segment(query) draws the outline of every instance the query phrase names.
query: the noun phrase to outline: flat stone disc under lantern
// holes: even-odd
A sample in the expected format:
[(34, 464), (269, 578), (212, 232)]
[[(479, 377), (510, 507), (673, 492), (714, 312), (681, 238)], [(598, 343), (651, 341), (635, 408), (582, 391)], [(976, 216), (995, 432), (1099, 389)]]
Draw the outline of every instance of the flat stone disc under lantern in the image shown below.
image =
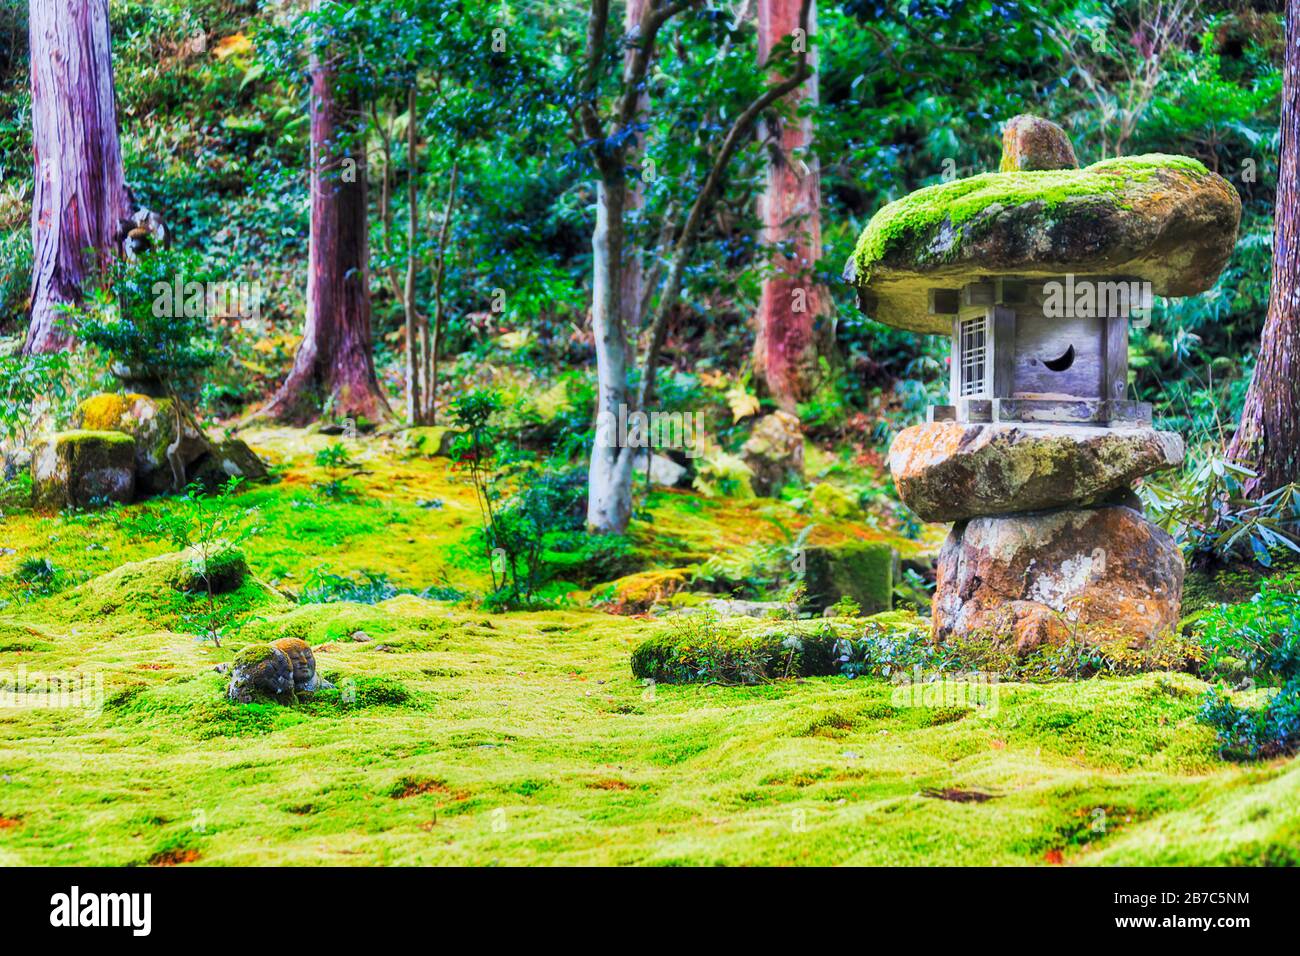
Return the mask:
[(1182, 588), (1183, 558), (1170, 537), (1142, 517), (1131, 486), (1146, 475), (1181, 465), (1185, 451), (1180, 436), (1151, 428), (1151, 407), (1128, 396), (1128, 344), (1132, 326), (1148, 324), (1155, 296), (1178, 297), (1211, 288), (1234, 248), (1242, 208), (1234, 187), (1193, 159), (1162, 154), (1109, 159), (1078, 170), (1073, 147), (1061, 127), (1037, 117), (1019, 116), (1004, 127), (1001, 171), (926, 187), (880, 209), (865, 229), (845, 270), (866, 315), (897, 328), (951, 337), (949, 403), (929, 409), (928, 422), (899, 433), (888, 458), (899, 496), (925, 521), (956, 521), (941, 559), (933, 605), (937, 639), (987, 634), (1026, 650), (1084, 624), (1137, 644), (1149, 642), (1176, 623)]

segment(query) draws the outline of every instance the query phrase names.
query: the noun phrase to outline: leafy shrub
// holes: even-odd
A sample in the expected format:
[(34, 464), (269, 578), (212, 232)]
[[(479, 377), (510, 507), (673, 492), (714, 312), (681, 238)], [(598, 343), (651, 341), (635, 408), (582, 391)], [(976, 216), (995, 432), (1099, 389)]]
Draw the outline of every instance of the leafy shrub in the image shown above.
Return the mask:
[(1201, 624), (1200, 635), (1209, 653), (1205, 667), (1215, 675), (1240, 679), (1239, 689), (1264, 687), (1267, 698), (1261, 707), (1242, 707), (1222, 685), (1208, 690), (1199, 718), (1216, 729), (1223, 754), (1232, 759), (1255, 759), (1290, 752), (1300, 745), (1300, 595), (1291, 581), (1268, 581), (1251, 601), (1237, 605), (1221, 607)]
[(186, 299), (192, 298), (187, 288), (203, 287), (213, 277), (194, 252), (163, 249), (144, 254), (134, 263), (118, 260), (114, 267), (113, 296), (97, 291), (84, 308), (70, 312), (80, 338), (104, 352), (131, 378), (156, 380), (175, 390), (182, 390), (197, 377), (197, 373), (213, 364), (217, 357), (213, 332), (208, 320), (206, 295), (201, 306), (195, 301), (170, 301), (170, 307), (160, 306), (158, 289), (166, 289), (169, 297), (179, 282)]
[(65, 395), (69, 363), (65, 352), (45, 355), (17, 355), (0, 358), (0, 449), (3, 453), (3, 481), (14, 480), (17, 451), (31, 443), (34, 406), (41, 400), (58, 399)]
[(1225, 562), (1235, 559), (1252, 559), (1265, 567), (1272, 566), (1275, 554), (1285, 550), (1300, 553), (1300, 486), (1286, 485), (1257, 500), (1246, 499), (1243, 490), (1244, 482), (1254, 476), (1254, 472), (1219, 455), (1212, 455), (1195, 467), (1172, 488), (1163, 489), (1153, 483), (1143, 484), (1142, 494), (1149, 516), (1182, 543), (1192, 561), (1200, 565), (1213, 560)]

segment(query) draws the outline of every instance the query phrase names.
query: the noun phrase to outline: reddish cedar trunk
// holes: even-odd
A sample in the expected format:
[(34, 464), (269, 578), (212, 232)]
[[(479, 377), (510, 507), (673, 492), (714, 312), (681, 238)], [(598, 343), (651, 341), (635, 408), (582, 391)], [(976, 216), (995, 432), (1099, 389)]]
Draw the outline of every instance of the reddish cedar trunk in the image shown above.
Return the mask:
[(379, 387), (373, 364), (368, 269), (367, 189), (364, 150), (357, 144), (354, 156), (349, 155), (349, 122), (359, 114), (359, 102), (337, 103), (332, 86), (332, 70), (316, 63), (313, 67), (311, 106), (311, 199), (308, 280), (305, 330), (291, 373), (261, 415), (300, 425), (319, 416), (327, 404), (330, 417), (377, 420), (391, 418), (391, 412)]
[(1300, 0), (1288, 0), (1286, 18), (1286, 41), (1278, 185), (1276, 197), (1271, 297), (1254, 376), (1248, 392), (1240, 425), (1229, 448), (1228, 457), (1256, 470), (1258, 477), (1248, 482), (1245, 490), (1250, 497), (1259, 497), (1290, 482), (1300, 481), (1300, 180)]
[[(811, 76), (788, 98), (789, 112), (763, 130), (763, 138), (770, 141), (767, 187), (760, 203), (764, 243), (774, 249), (771, 275), (764, 280), (756, 323), (755, 362), (773, 398), (788, 412), (811, 395), (819, 371), (815, 321), (828, 300), (825, 291), (814, 283), (811, 270), (821, 252), (819, 164), (810, 149), (813, 139), (812, 117), (793, 115), (802, 104), (816, 104), (818, 94), (815, 55), (810, 49)], [(759, 63), (767, 63), (772, 47), (798, 29), (801, 0), (758, 0)], [(809, 16), (809, 35), (815, 31), (815, 6)]]
[(34, 162), (33, 251), (31, 318), (24, 351), (40, 353), (62, 350), (71, 344), (71, 336), (58, 326), (60, 303), (81, 303), (85, 285), (101, 285), (118, 250), (124, 220), (131, 214), (118, 137), (111, 59), (107, 0), (33, 0), (30, 7), (30, 35)]

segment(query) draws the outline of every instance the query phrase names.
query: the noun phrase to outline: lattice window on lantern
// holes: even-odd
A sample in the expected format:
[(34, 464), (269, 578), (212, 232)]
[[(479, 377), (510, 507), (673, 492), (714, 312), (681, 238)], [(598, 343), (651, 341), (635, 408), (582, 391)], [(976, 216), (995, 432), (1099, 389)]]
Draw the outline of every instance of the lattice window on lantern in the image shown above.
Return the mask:
[(988, 319), (986, 315), (961, 320), (958, 324), (959, 397), (975, 397), (988, 395)]

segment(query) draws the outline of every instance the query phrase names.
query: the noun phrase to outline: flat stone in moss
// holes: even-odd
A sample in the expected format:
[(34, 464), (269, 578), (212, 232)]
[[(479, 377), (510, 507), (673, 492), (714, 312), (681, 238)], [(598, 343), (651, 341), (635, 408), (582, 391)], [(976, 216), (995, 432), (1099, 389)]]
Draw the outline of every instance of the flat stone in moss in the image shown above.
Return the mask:
[(71, 507), (88, 508), (133, 500), (135, 488), (135, 440), (129, 436), (115, 431), (76, 430), (59, 433), (38, 443), (32, 451), (33, 504), (37, 509), (57, 510)]

